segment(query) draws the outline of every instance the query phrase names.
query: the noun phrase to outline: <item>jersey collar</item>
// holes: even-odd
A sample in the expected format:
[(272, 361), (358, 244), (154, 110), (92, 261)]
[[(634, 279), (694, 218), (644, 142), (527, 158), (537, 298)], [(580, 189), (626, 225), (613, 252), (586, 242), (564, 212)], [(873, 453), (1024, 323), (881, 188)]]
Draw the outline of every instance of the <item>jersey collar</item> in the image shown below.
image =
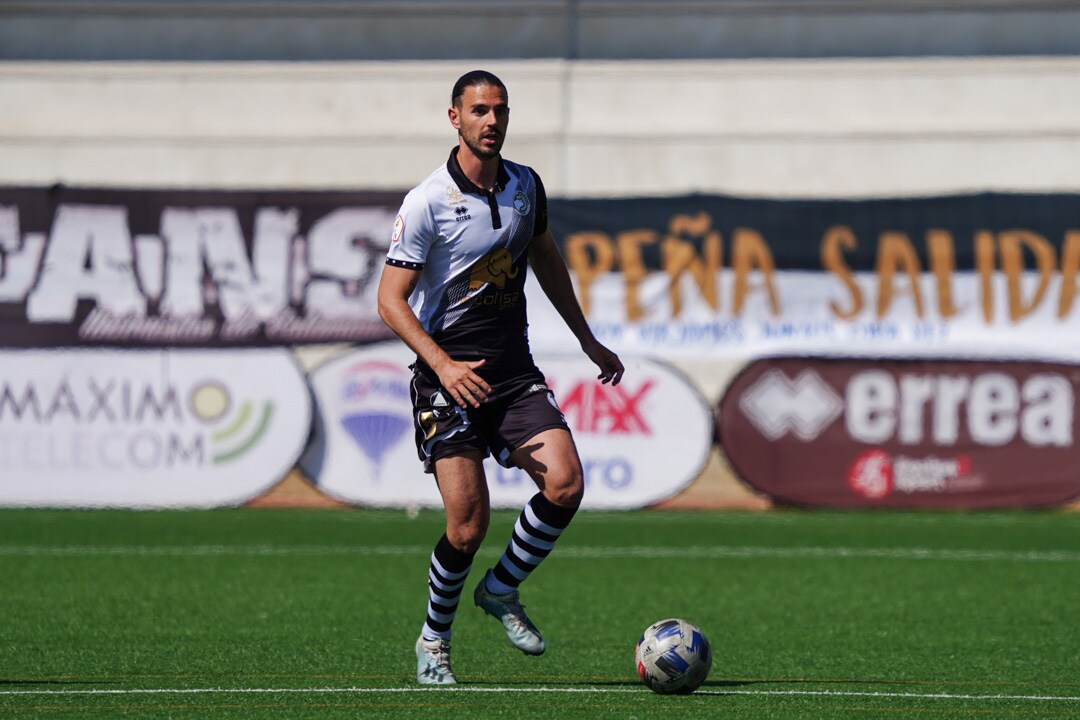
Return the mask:
[[(483, 196), (489, 195), (488, 191), (481, 188), (468, 179), (462, 170), (456, 156), (461, 146), (455, 146), (451, 151), (447, 164), (447, 168), (450, 175), (462, 192)], [(500, 155), (499, 166), (494, 191), (497, 193), (503, 191), (511, 179)]]

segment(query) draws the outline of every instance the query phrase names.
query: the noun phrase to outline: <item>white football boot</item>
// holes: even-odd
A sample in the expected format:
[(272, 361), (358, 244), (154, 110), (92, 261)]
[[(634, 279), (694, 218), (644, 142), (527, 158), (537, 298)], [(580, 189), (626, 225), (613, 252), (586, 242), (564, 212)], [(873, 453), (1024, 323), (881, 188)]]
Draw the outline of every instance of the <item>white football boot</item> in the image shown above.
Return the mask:
[(485, 581), (486, 577), (479, 582), (474, 592), (474, 602), (488, 614), (500, 620), (504, 626), (511, 645), (526, 654), (537, 656), (545, 652), (545, 642), (539, 631), (526, 615), (517, 590), (503, 595), (496, 595), (487, 590)]
[(450, 659), (450, 644), (448, 640), (438, 639), (429, 641), (420, 636), (416, 642), (417, 670), (417, 680), (420, 685), (452, 685), (457, 683), (456, 678), (451, 668)]

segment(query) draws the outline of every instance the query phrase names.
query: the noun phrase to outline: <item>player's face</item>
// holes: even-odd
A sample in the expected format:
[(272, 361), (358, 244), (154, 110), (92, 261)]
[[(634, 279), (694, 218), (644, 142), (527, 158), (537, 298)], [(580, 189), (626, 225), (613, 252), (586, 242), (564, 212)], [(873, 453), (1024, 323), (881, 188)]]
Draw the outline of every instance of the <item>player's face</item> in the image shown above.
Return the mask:
[(460, 104), (452, 106), (449, 111), (451, 123), (458, 131), (460, 137), (469, 149), (479, 158), (493, 158), (498, 156), (504, 141), (509, 119), (509, 108), (505, 91), (495, 86), (487, 84), (468, 86), (460, 99)]

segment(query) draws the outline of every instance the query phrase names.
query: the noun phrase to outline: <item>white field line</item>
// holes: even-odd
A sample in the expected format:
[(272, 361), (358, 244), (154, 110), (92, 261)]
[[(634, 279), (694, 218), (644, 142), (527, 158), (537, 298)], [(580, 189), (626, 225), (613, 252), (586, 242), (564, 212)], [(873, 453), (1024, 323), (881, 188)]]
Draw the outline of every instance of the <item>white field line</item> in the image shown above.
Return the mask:
[[(899, 526), (947, 526), (964, 525), (987, 526), (1009, 526), (1039, 522), (1054, 522), (1080, 524), (1080, 512), (1054, 510), (1050, 509), (1019, 513), (986, 511), (963, 513), (952, 511), (894, 511), (869, 517), (867, 512), (836, 510), (774, 511), (716, 510), (706, 517), (714, 528), (735, 525), (795, 525), (815, 527), (873, 523), (880, 528)], [(581, 525), (627, 524), (670, 527), (686, 523), (701, 523), (704, 518), (698, 511), (665, 511), (659, 512), (585, 509), (576, 516), (574, 522)], [(375, 523), (408, 525), (415, 522), (414, 510), (382, 508), (343, 512), (324, 513), (318, 517), (318, 523), (370, 524)], [(507, 507), (493, 509), (493, 513), (516, 517), (519, 511)], [(421, 509), (428, 513), (441, 513), (441, 507)], [(245, 520), (241, 512), (237, 517), (237, 523)]]
[[(802, 527), (866, 526), (871, 523), (873, 527), (883, 530), (893, 527), (1011, 526), (1043, 522), (1067, 524), (1076, 527), (1080, 522), (1080, 512), (1065, 510), (1035, 510), (1024, 513), (997, 514), (993, 511), (977, 511), (966, 513), (946, 510), (938, 511), (884, 511), (878, 515), (871, 515), (875, 511), (843, 510), (784, 510), (776, 511), (718, 510), (704, 516), (698, 511), (598, 511), (588, 510), (579, 512), (574, 521), (583, 525), (628, 524), (664, 527), (676, 527), (682, 523), (697, 524), (707, 519), (710, 527), (720, 528), (735, 525), (767, 526), (772, 525), (796, 525)], [(391, 515), (385, 519), (404, 523), (401, 515)], [(348, 520), (349, 515), (335, 513), (335, 519)], [(364, 515), (360, 514), (353, 521), (361, 521)]]
[[(871, 559), (924, 561), (1080, 563), (1080, 551), (1000, 550), (979, 550), (906, 547), (878, 548), (812, 546), (790, 547), (734, 546), (727, 545), (675, 547), (639, 546), (567, 546), (557, 549), (559, 558), (594, 559), (736, 559), (744, 558), (783, 559)], [(197, 557), (212, 556), (263, 557), (400, 556), (427, 557), (431, 551), (430, 546), (284, 546), (254, 545), (128, 546), (68, 546), (0, 545), (0, 557), (82, 557), (105, 556)], [(498, 556), (502, 548), (481, 551), (482, 555)]]
[[(330, 687), (322, 688), (148, 688), (114, 689), (0, 690), (0, 696), (82, 696), (236, 694), (391, 694), (432, 692), (447, 693), (501, 693), (612, 694), (616, 693), (649, 694), (644, 687), (639, 689), (626, 687), (612, 688), (585, 687), (581, 688), (553, 687), (481, 687), (455, 686), (439, 688), (417, 686), (392, 688)], [(994, 700), (1048, 702), (1080, 702), (1080, 696), (991, 694), (916, 693), (821, 690), (699, 690), (695, 695), (727, 696), (810, 696), (940, 700), (972, 700), (979, 701)]]

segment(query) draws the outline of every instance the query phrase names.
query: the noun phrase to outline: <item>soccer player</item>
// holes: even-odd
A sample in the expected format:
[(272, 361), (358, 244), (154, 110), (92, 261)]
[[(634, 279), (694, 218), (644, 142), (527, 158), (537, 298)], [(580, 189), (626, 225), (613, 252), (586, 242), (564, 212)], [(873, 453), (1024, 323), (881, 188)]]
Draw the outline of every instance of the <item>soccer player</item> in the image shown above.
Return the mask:
[(482, 462), (490, 453), (502, 466), (523, 468), (539, 489), (521, 512), (503, 556), (481, 579), (473, 594), (474, 603), (502, 622), (512, 645), (528, 655), (542, 655), (546, 643), (519, 601), (518, 587), (550, 552), (579, 507), (584, 489), (582, 466), (568, 426), (531, 355), (528, 341), (524, 284), (530, 266), (545, 293), (600, 372), (598, 380), (618, 384), (625, 369), (616, 354), (595, 340), (575, 296), (568, 272), (548, 227), (546, 195), (539, 177), (531, 168), (503, 159), (500, 153), (509, 123), (508, 89), (494, 74), (479, 69), (465, 74), (454, 84), (448, 116), (459, 137), (447, 161), (406, 195), (397, 219), (378, 291), (379, 315), (417, 355), (411, 387), (417, 448), (426, 471), (434, 474), (445, 507), (446, 529), (430, 556), (428, 613), (416, 645), (417, 679), (420, 684), (455, 684), (450, 658), (451, 627), (474, 555), (485, 537), (490, 517), (490, 499)]

